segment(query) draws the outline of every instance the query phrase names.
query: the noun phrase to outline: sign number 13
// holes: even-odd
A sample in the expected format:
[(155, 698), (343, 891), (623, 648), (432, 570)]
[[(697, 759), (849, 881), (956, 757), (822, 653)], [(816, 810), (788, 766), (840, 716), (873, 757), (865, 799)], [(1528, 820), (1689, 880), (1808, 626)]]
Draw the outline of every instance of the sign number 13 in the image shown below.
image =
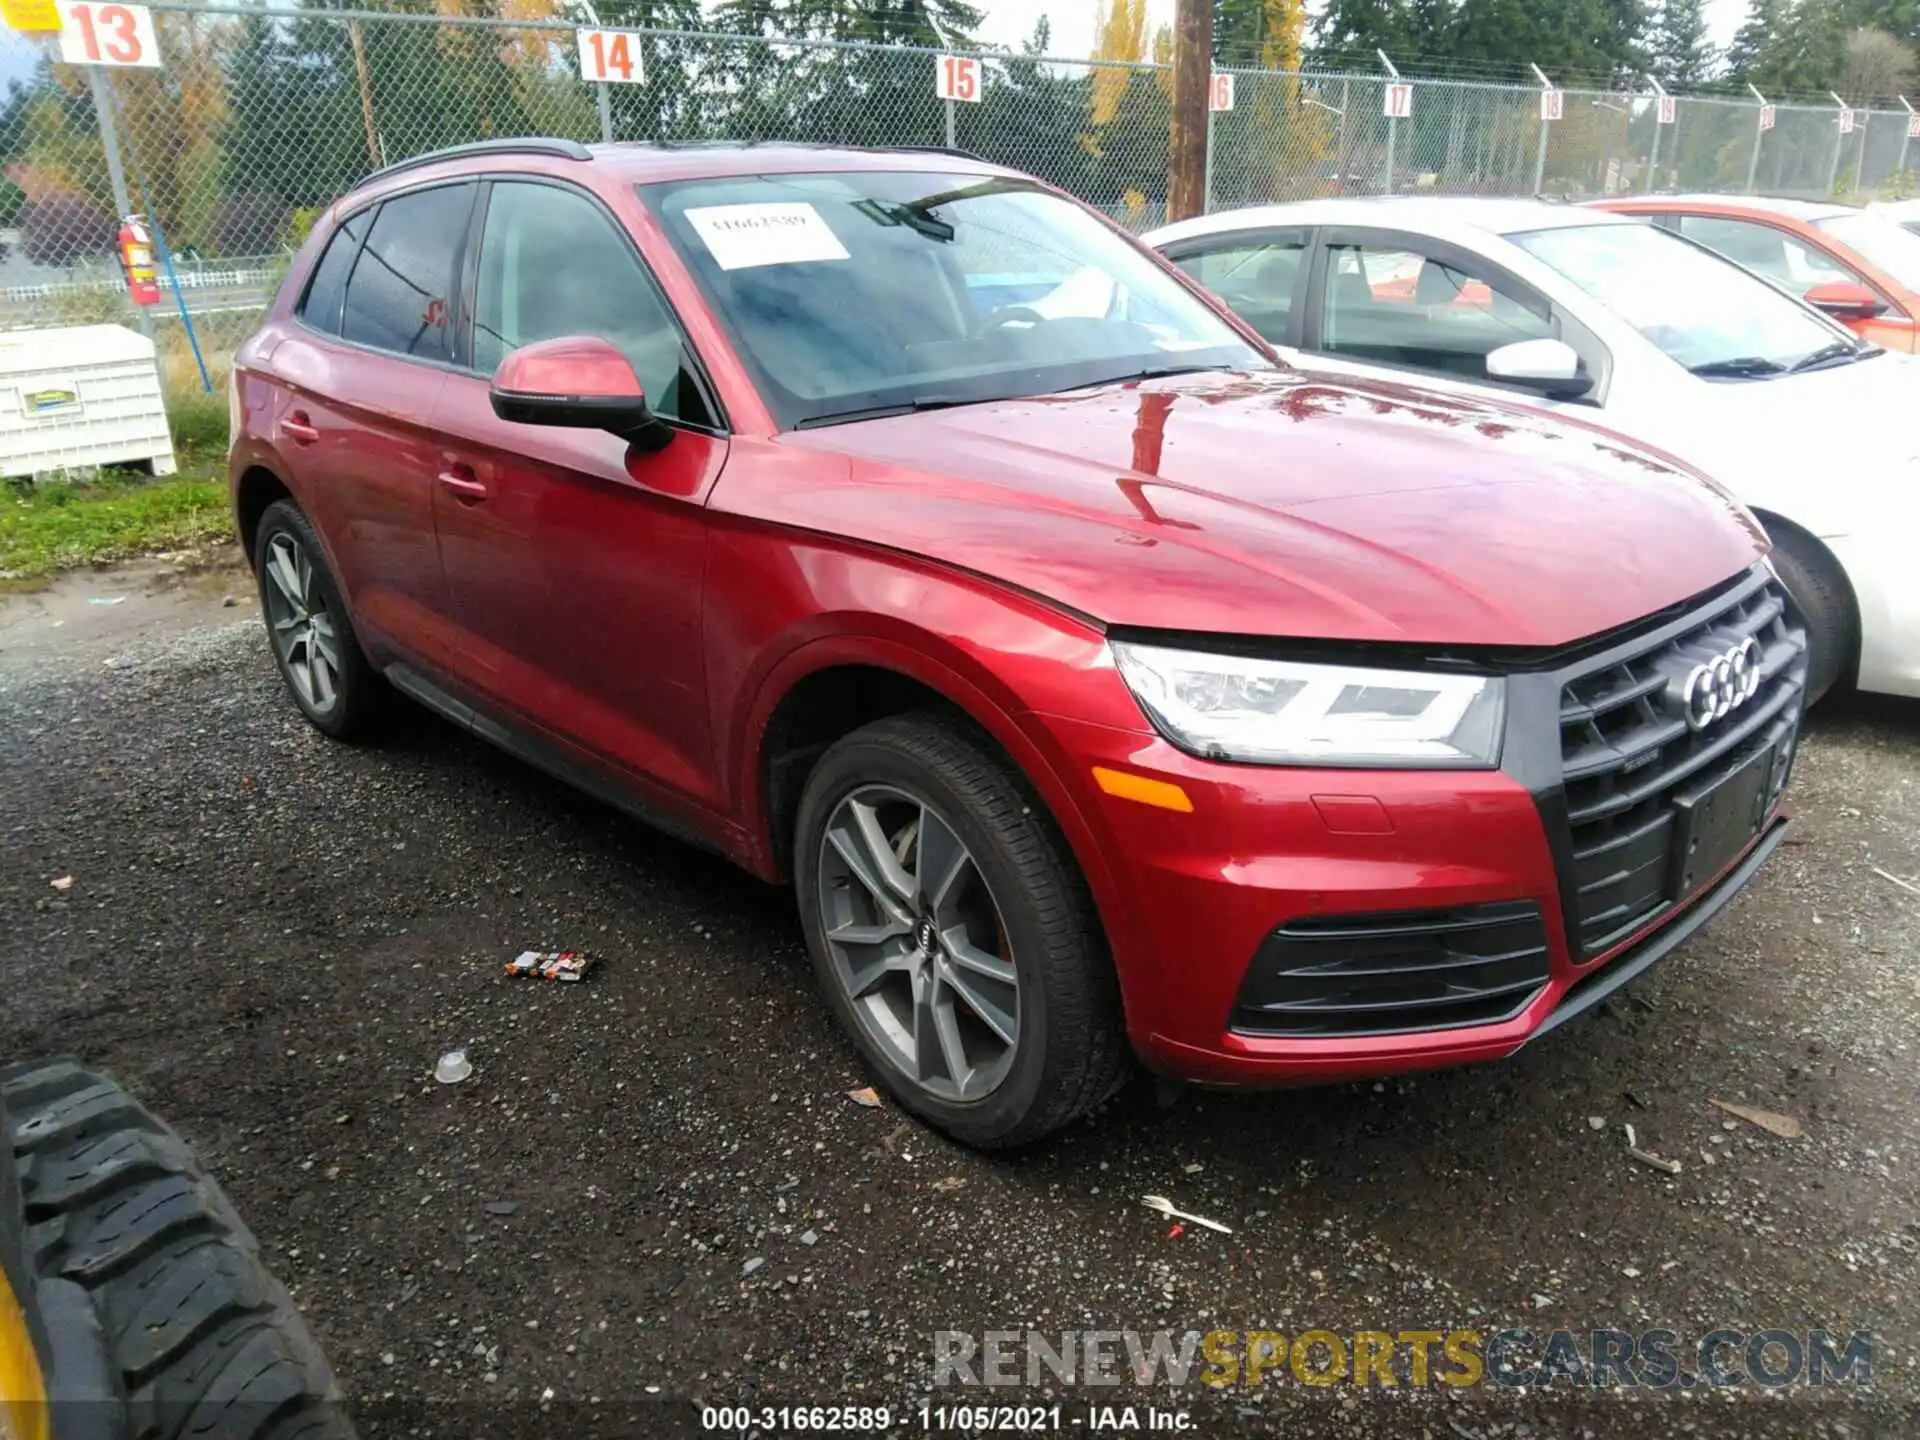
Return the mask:
[(108, 66), (158, 68), (162, 64), (150, 10), (143, 5), (115, 3), (97, 4), (84, 0), (67, 0), (59, 5), (62, 21), (60, 36), (61, 59), (67, 63)]

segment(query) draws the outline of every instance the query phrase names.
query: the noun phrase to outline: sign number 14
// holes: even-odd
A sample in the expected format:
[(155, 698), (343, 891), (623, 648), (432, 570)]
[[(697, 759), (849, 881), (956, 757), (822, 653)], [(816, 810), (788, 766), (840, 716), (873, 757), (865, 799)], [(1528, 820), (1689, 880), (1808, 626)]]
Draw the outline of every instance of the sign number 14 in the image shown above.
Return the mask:
[(585, 80), (602, 83), (645, 83), (639, 36), (626, 30), (581, 29), (576, 32), (581, 73)]

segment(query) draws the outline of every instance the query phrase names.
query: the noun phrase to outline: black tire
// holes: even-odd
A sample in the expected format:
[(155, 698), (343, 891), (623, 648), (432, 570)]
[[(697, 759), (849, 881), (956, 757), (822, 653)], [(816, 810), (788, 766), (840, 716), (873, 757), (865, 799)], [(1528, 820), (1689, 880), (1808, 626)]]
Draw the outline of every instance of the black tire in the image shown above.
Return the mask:
[[(819, 982), (841, 1024), (860, 1049), (876, 1079), (904, 1108), (965, 1144), (980, 1148), (1005, 1148), (1034, 1141), (1094, 1109), (1123, 1086), (1133, 1067), (1114, 973), (1091, 897), (1070, 851), (1045, 808), (1004, 753), (962, 720), (928, 712), (890, 717), (847, 735), (827, 750), (808, 778), (797, 817), (794, 871), (802, 921)], [(834, 973), (825, 942), (818, 883), (825, 829), (841, 801), (864, 785), (895, 786), (930, 802), (969, 850), (997, 905), (1020, 988), (1017, 1036), (1010, 1067), (996, 1089), (976, 1100), (961, 1104), (928, 1093), (870, 1039)]]
[[(329, 737), (345, 741), (364, 737), (372, 730), (385, 697), (385, 683), (364, 656), (337, 583), (326, 564), (325, 553), (307, 517), (291, 499), (272, 503), (263, 514), (256, 535), (253, 565), (261, 596), (262, 614), (275, 664), (291, 698), (309, 722)], [(305, 691), (294, 675), (294, 666), (276, 631), (276, 608), (281, 599), (267, 570), (276, 542), (291, 543), (311, 568), (311, 580), (329, 618), (337, 664), (331, 667), (337, 679), (325, 703)]]
[(1806, 622), (1809, 642), (1807, 704), (1814, 704), (1837, 685), (1851, 680), (1858, 653), (1858, 618), (1851, 589), (1835, 560), (1816, 540), (1783, 526), (1776, 526), (1770, 531), (1772, 563)]
[(285, 1289), (262, 1266), (256, 1241), (184, 1142), (107, 1076), (66, 1059), (0, 1069), (0, 1110), (7, 1149), (0, 1163), (16, 1169), (26, 1225), (24, 1265), (34, 1289), (22, 1300), (40, 1310), (56, 1354), (84, 1359), (48, 1377), (52, 1400), (86, 1401), (91, 1433), (139, 1436), (147, 1440), (354, 1440), (337, 1383)]

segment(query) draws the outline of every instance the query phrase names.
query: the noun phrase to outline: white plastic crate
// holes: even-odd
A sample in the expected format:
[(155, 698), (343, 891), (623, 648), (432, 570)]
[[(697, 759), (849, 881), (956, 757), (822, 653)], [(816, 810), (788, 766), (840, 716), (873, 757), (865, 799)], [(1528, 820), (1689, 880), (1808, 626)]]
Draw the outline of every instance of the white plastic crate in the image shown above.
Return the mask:
[(0, 474), (9, 477), (149, 462), (154, 475), (172, 474), (177, 469), (151, 341), (128, 328), (106, 324), (0, 332)]

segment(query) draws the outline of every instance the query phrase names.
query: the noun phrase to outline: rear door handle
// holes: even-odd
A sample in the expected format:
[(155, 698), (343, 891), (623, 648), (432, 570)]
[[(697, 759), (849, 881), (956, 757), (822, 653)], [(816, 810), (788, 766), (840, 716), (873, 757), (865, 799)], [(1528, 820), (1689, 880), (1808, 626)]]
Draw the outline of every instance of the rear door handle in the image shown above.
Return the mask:
[(475, 504), (485, 500), (488, 494), (487, 486), (479, 480), (471, 468), (463, 464), (455, 464), (437, 474), (439, 482), (463, 504)]
[(320, 438), (320, 431), (311, 423), (306, 411), (297, 410), (281, 422), (281, 432), (297, 443), (303, 445), (316, 443)]

